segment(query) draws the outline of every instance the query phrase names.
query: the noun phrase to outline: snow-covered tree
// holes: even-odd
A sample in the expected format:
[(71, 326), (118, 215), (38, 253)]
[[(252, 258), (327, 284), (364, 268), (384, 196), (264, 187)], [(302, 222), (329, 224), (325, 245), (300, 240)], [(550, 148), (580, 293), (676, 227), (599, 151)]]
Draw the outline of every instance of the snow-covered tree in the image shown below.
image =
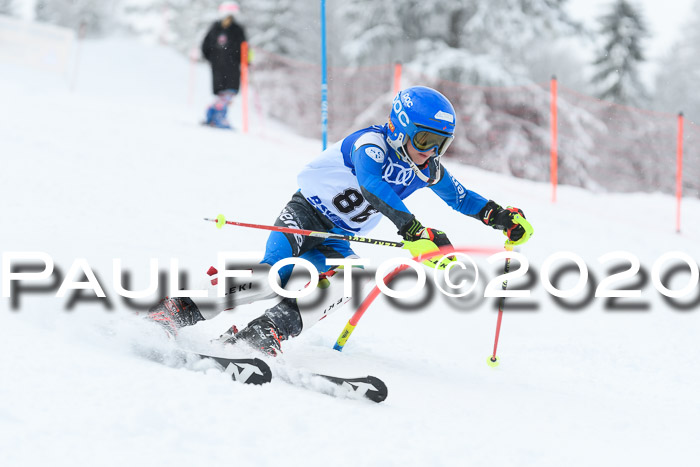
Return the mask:
[(682, 110), (686, 118), (684, 157), (684, 193), (700, 193), (700, 148), (696, 142), (700, 137), (700, 96), (696, 91), (700, 77), (700, 0), (696, 0), (686, 23), (682, 26), (679, 40), (671, 47), (670, 51), (661, 61), (656, 79), (655, 106), (658, 110), (675, 114)]
[(15, 0), (0, 0), (0, 14), (11, 16), (15, 16), (16, 14), (16, 9)]
[[(186, 53), (193, 50), (198, 51), (209, 27), (215, 21), (219, 19), (218, 10), (219, 0), (163, 0), (160, 8), (164, 11), (166, 27), (164, 37), (166, 42), (173, 45), (179, 50)], [(244, 24), (239, 15), (235, 15), (238, 22)]]
[[(329, 68), (329, 127), (331, 141), (367, 124), (381, 124), (386, 120), (392, 97), (392, 64), (397, 61), (404, 64), (403, 86), (425, 84), (444, 92), (455, 106), (459, 120), (455, 143), (447, 154), (459, 160), (488, 169), (537, 180), (549, 179), (550, 97), (547, 81), (552, 73), (583, 79), (582, 64), (575, 51), (590, 46), (581, 27), (566, 14), (566, 0), (406, 0), (388, 3), (365, 0), (346, 0), (327, 3)], [(320, 136), (320, 39), (319, 2), (297, 2), (290, 0), (238, 0), (242, 11), (236, 18), (245, 28), (250, 44), (259, 51), (249, 77), (255, 107), (307, 136)], [(559, 97), (559, 182), (578, 186), (615, 189), (667, 189), (665, 179), (656, 180), (652, 168), (663, 158), (667, 147), (655, 143), (666, 140), (668, 128), (661, 129), (642, 116), (630, 113), (620, 117), (618, 107), (566, 91), (564, 87), (581, 89), (583, 84), (563, 79)], [(118, 0), (139, 10), (135, 16), (145, 27), (157, 32), (157, 38), (185, 52), (199, 46), (206, 29), (217, 17), (218, 0)], [(609, 173), (620, 175), (610, 180)]]
[[(455, 106), (460, 122), (455, 143), (449, 151), (452, 155), (466, 162), (493, 170), (506, 171), (521, 177), (544, 179), (548, 178), (549, 110), (549, 91), (535, 84), (527, 58), (533, 56), (532, 50), (549, 41), (549, 46), (559, 38), (570, 38), (580, 33), (580, 28), (567, 14), (565, 8), (566, 0), (480, 0), (464, 1), (406, 0), (394, 7), (363, 0), (347, 0), (340, 12), (342, 20), (337, 26), (343, 29), (346, 42), (342, 50), (353, 64), (386, 63), (388, 55), (405, 64), (404, 85), (419, 84), (433, 86), (448, 96)], [(594, 158), (586, 150), (591, 145), (584, 145), (568, 157), (561, 179), (565, 182), (581, 185), (589, 184), (586, 167)], [(390, 104), (390, 93), (381, 95), (381, 104), (369, 106), (377, 113), (363, 112), (353, 125), (383, 121)], [(593, 117), (583, 112), (572, 112), (561, 119), (570, 119), (570, 125), (578, 129), (589, 127)]]
[[(297, 16), (293, 0), (258, 0), (246, 4), (247, 11), (246, 16), (247, 20), (246, 25), (249, 32), (249, 41), (257, 47), (265, 51), (299, 59), (309, 57), (309, 51), (304, 49), (305, 41), (301, 40), (301, 34), (310, 35), (307, 31), (298, 31), (298, 23), (294, 20)], [(316, 55), (316, 46), (313, 51)]]
[(45, 22), (73, 29), (77, 31), (83, 31), (86, 35), (93, 36), (105, 34), (113, 23), (113, 16), (117, 0), (109, 0), (97, 2), (90, 0), (37, 0), (35, 6), (35, 16), (38, 21)]
[(170, 45), (185, 54), (198, 50), (202, 40), (212, 22), (218, 19), (217, 10), (220, 0), (121, 0), (123, 4), (123, 11), (124, 21), (130, 29), (139, 35), (160, 43)]
[(389, 4), (367, 0), (347, 0), (338, 10), (337, 27), (342, 30), (344, 41), (342, 49), (349, 63), (361, 65), (399, 61), (437, 79), (448, 80), (464, 84), (479, 85), (499, 85), (530, 83), (525, 58), (534, 45), (544, 41), (577, 34), (580, 27), (569, 18), (564, 7), (567, 0), (481, 0), (463, 1), (409, 0)]
[(334, 20), (343, 32), (341, 37), (345, 38), (340, 49), (348, 65), (387, 64), (402, 60), (405, 44), (402, 40), (404, 33), (400, 23), (399, 9), (400, 5), (394, 2), (386, 3), (373, 0), (356, 0), (342, 3), (334, 13)]
[(687, 23), (681, 29), (680, 39), (672, 47), (667, 55), (661, 59), (658, 73), (656, 77), (655, 107), (660, 110), (674, 113), (682, 110), (690, 120), (700, 123), (700, 95), (696, 91), (700, 77), (700, 0), (696, 0)]
[[(250, 45), (263, 51), (291, 57), (298, 60), (306, 60), (319, 57), (317, 15), (310, 17), (307, 11), (314, 6), (306, 2), (296, 2), (292, 0), (238, 0), (240, 12), (234, 16), (244, 28)], [(213, 22), (219, 19), (218, 7), (223, 0), (123, 0), (125, 15), (131, 28), (140, 34), (154, 37), (160, 42), (168, 44), (185, 53), (198, 48), (206, 32)]]
[(598, 96), (602, 99), (611, 100), (620, 104), (640, 105), (648, 99), (648, 93), (639, 77), (639, 66), (645, 59), (642, 42), (648, 35), (647, 28), (643, 19), (641, 11), (626, 0), (617, 0), (611, 7), (611, 11), (599, 19), (601, 25), (600, 34), (604, 39), (604, 43), (595, 60), (594, 65), (597, 70), (593, 77), (592, 81), (599, 91)]

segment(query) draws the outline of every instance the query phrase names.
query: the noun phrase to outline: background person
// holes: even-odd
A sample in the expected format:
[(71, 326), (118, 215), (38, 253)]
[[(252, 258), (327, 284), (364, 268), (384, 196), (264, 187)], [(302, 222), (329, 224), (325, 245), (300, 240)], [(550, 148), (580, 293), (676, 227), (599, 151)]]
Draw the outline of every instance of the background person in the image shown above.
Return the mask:
[(203, 56), (211, 65), (212, 75), (213, 93), (218, 97), (207, 110), (205, 124), (219, 128), (232, 128), (227, 119), (227, 111), (240, 87), (240, 80), (241, 44), (246, 41), (244, 29), (234, 18), (234, 14), (238, 14), (240, 9), (237, 3), (232, 1), (225, 1), (217, 8), (222, 19), (212, 24), (204, 39), (201, 49)]

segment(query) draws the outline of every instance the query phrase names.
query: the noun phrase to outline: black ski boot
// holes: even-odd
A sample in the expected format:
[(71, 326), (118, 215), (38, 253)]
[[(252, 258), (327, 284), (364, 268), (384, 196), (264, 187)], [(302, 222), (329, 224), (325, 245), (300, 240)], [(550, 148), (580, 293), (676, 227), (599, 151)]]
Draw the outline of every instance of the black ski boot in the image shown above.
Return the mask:
[(172, 298), (166, 297), (153, 307), (149, 309), (149, 311), (146, 318), (160, 325), (169, 335), (173, 337), (177, 335), (177, 330), (183, 327), (193, 325), (204, 319), (195, 303), (188, 297), (178, 297)]
[(225, 344), (236, 344), (240, 342), (244, 342), (253, 348), (274, 357), (281, 353), (281, 341), (285, 339), (281, 334), (278, 328), (269, 317), (263, 315), (248, 323), (247, 327), (240, 331), (234, 326), (219, 337), (218, 342)]
[(223, 344), (236, 344), (240, 342), (244, 342), (253, 348), (274, 357), (282, 353), (282, 342), (284, 338), (270, 318), (264, 315), (256, 318), (240, 331), (234, 326), (223, 334), (218, 340)]
[(235, 325), (225, 333), (219, 337), (218, 342), (226, 344), (233, 344), (239, 342), (246, 342), (253, 348), (258, 349), (271, 356), (276, 356), (281, 352), (281, 341), (298, 336), (302, 329), (302, 321), (300, 312), (295, 299), (285, 298), (273, 307), (269, 309), (261, 316), (248, 323), (248, 326), (239, 332)]

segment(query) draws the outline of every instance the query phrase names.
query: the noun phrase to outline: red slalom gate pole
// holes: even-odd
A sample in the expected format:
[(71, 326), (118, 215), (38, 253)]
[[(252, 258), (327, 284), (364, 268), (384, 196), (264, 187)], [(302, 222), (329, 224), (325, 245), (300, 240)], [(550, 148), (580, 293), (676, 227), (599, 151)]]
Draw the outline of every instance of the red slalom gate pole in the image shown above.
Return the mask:
[[(365, 298), (352, 316), (339, 336), (333, 348), (338, 351), (342, 351), (349, 338), (360, 320), (370, 306), (381, 292), (378, 286), (375, 286)], [(450, 251), (437, 251), (421, 256), (421, 258), (413, 258), (414, 261), (424, 261), (439, 256), (449, 256), (456, 253), (494, 254), (501, 251), (499, 247), (498, 249), (487, 247), (457, 247)], [(408, 268), (408, 265), (402, 264), (389, 273), (383, 278), (384, 284), (388, 285), (399, 273)]]
[(394, 65), (393, 89), (393, 95), (397, 95), (401, 88), (401, 83), (402, 67), (401, 63), (396, 62)]
[[(357, 311), (352, 316), (339, 336), (333, 347), (333, 350), (342, 351), (349, 338), (360, 320), (364, 314), (380, 293), (380, 288), (376, 285), (363, 301)], [(383, 278), (384, 283), (387, 285), (402, 271), (408, 268), (408, 265), (403, 264), (393, 270)], [(439, 251), (437, 254), (441, 254)]]
[(557, 117), (557, 80), (556, 76), (553, 76), (550, 83), (551, 100), (550, 103), (551, 140), (550, 157), (550, 173), (552, 189), (552, 202), (555, 203), (556, 201), (558, 178), (558, 148)]
[(243, 133), (248, 133), (248, 81), (248, 42), (241, 42), (241, 61), (240, 66), (241, 82), (240, 86), (242, 109), (242, 119)]
[(676, 185), (676, 197), (677, 201), (676, 218), (676, 232), (680, 234), (681, 228), (681, 214), (682, 192), (683, 166), (683, 133), (684, 117), (683, 112), (680, 112), (678, 116), (677, 152), (677, 162)]
[[(493, 367), (498, 366), (499, 362), (497, 355), (497, 350), (502, 320), (505, 297), (500, 297), (499, 305), (499, 309), (496, 330), (494, 342), (493, 354), (488, 358), (487, 363)], [(504, 270), (504, 274), (509, 274), (511, 258), (506, 258), (505, 263)], [(502, 289), (504, 292), (507, 288), (507, 280), (504, 280), (502, 284)], [(514, 246), (510, 245), (506, 245), (505, 247), (507, 251), (512, 251)]]

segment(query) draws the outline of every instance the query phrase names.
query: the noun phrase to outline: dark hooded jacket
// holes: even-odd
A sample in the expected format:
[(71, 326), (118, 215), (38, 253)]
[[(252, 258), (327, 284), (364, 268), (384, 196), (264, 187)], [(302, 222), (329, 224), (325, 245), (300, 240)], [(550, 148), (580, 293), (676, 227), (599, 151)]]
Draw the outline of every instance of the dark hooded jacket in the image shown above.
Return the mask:
[(202, 53), (206, 60), (210, 62), (212, 69), (214, 94), (227, 90), (233, 90), (237, 92), (240, 86), (240, 80), (241, 44), (246, 40), (244, 29), (235, 20), (230, 23), (228, 27), (224, 28), (221, 21), (215, 22), (209, 30), (202, 44)]

